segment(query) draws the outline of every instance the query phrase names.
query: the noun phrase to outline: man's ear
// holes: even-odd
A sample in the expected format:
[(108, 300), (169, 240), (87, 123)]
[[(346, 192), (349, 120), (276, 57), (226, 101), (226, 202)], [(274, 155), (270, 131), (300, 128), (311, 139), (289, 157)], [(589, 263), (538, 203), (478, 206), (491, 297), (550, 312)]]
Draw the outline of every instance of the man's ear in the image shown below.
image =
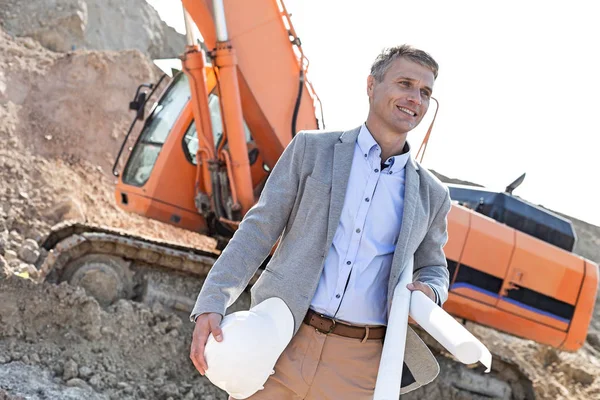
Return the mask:
[(367, 78), (367, 93), (369, 97), (372, 97), (373, 92), (373, 88), (375, 83), (374, 77), (371, 75), (370, 74)]

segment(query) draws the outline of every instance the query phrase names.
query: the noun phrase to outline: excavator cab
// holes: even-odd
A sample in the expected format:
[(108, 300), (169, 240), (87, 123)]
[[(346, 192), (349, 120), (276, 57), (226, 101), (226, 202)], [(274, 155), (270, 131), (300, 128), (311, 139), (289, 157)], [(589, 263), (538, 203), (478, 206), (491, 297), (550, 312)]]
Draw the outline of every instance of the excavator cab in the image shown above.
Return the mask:
[[(208, 233), (207, 219), (202, 215), (210, 211), (211, 204), (196, 202), (197, 197), (194, 189), (198, 165), (197, 155), (199, 148), (197, 126), (193, 117), (189, 79), (183, 72), (175, 75), (146, 118), (122, 173), (115, 193), (117, 204), (126, 210), (197, 232)], [(247, 144), (252, 183), (258, 195), (267, 176), (268, 169), (253, 138), (248, 126), (244, 121), (244, 138)], [(218, 146), (223, 145), (223, 126), (219, 94), (215, 82), (209, 82), (208, 108), (214, 143)], [(144, 112), (143, 104), (139, 99), (143, 97), (141, 92), (136, 97), (138, 101), (136, 118)], [(226, 217), (235, 218), (230, 212)]]
[(161, 85), (140, 85), (130, 105), (136, 113), (132, 126), (143, 119), (143, 125), (132, 147), (122, 172), (117, 171), (117, 166), (132, 130), (127, 134), (112, 171), (118, 179), (115, 195), (117, 204), (124, 210), (214, 237), (223, 245), (233, 233), (243, 216), (258, 198), (270, 170), (298, 130), (319, 128), (315, 113), (318, 98), (306, 77), (308, 64), (287, 12), (280, 2), (273, 0), (260, 0), (251, 3), (226, 1), (220, 14), (210, 1), (183, 2), (188, 27), (195, 23), (205, 40), (199, 45), (191, 39), (181, 59), (181, 72), (175, 74), (153, 106), (145, 114), (145, 105)]

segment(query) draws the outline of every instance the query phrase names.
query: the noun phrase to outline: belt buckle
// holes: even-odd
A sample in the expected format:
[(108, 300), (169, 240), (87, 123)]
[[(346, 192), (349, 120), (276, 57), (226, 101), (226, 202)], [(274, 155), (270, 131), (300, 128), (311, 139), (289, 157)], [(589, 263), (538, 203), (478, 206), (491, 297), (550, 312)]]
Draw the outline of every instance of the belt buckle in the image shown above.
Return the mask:
[(336, 321), (333, 319), (329, 317), (322, 314), (319, 314), (320, 317), (328, 320), (332, 323), (327, 331), (316, 328), (316, 330), (322, 333), (327, 334), (331, 334), (335, 328), (336, 326)]

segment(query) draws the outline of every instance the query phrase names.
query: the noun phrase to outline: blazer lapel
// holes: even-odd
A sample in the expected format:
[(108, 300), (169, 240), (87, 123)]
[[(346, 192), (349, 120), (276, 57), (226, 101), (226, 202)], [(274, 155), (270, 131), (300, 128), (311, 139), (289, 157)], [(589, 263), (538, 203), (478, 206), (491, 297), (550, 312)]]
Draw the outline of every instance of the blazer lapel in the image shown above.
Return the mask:
[(406, 256), (406, 251), (415, 217), (415, 212), (418, 201), (418, 197), (420, 181), (419, 173), (417, 173), (418, 167), (412, 158), (409, 158), (405, 171), (405, 182), (404, 205), (402, 223), (392, 262), (388, 287), (388, 308), (390, 304), (390, 300), (401, 273)]
[(356, 139), (360, 131), (361, 127), (359, 127), (343, 133), (334, 147), (332, 183), (327, 236), (327, 241), (325, 249), (329, 249), (339, 223), (343, 206), (354, 154)]

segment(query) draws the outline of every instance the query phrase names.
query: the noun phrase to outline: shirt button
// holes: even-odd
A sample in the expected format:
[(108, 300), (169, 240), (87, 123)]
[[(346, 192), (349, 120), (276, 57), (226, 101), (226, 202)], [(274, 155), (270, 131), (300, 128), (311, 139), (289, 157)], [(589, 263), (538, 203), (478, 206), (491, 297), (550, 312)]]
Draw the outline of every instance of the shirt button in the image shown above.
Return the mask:
[(365, 201), (368, 202), (371, 200), (367, 197), (366, 199), (365, 197)]
[(367, 157), (369, 156), (366, 154), (364, 154), (365, 159)]
[(379, 169), (375, 169), (374, 172), (377, 173), (379, 172)]
[(358, 227), (356, 230), (356, 233), (360, 233), (361, 231), (360, 227), (359, 229)]
[(351, 265), (351, 261), (347, 261), (346, 263), (347, 265)]
[(335, 297), (339, 299), (341, 297), (340, 294), (336, 294), (336, 296)]

